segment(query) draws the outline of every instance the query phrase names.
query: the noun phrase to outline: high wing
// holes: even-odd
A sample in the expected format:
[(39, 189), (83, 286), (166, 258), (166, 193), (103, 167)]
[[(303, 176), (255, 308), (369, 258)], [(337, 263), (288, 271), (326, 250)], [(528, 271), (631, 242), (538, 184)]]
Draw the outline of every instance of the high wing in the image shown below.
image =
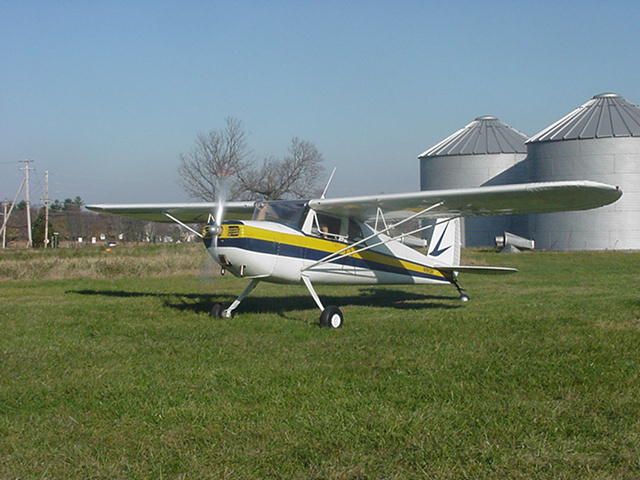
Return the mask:
[[(106, 204), (86, 205), (87, 209), (98, 212), (115, 214), (148, 221), (161, 222), (173, 222), (166, 214), (170, 215), (185, 223), (203, 223), (207, 222), (209, 215), (216, 211), (217, 203), (211, 202), (209, 203), (182, 203), (160, 204)], [(243, 201), (241, 202), (225, 202), (225, 211), (228, 218), (241, 220), (251, 218), (254, 210), (255, 202), (251, 201)]]
[(554, 182), (518, 184), (459, 189), (424, 191), (408, 193), (336, 198), (330, 199), (312, 199), (308, 205), (316, 211), (342, 216), (352, 216), (364, 221), (375, 218), (379, 208), (386, 218), (405, 218), (430, 207), (434, 207), (420, 216), (430, 218), (437, 217), (518, 214), (581, 210), (590, 209), (613, 203), (623, 194), (619, 187), (591, 181), (564, 181)]

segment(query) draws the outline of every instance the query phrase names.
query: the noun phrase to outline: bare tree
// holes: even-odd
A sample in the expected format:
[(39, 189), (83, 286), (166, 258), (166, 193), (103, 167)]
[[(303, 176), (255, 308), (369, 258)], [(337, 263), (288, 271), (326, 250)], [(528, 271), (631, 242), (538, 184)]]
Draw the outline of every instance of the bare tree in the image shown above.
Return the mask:
[(240, 122), (236, 119), (229, 117), (226, 121), (225, 129), (211, 131), (207, 134), (198, 134), (194, 148), (191, 152), (180, 155), (180, 165), (178, 170), (183, 188), (193, 197), (206, 201), (211, 201), (215, 200), (220, 179), (228, 179), (229, 199), (237, 198), (243, 192), (243, 187), (239, 180), (240, 173), (248, 167), (247, 158), (248, 154), (245, 133)]
[(264, 198), (268, 200), (291, 198), (303, 198), (312, 196), (318, 192), (318, 185), (319, 177), (323, 170), (321, 163), (323, 159), (321, 154), (313, 143), (297, 138), (293, 138), (290, 145), (288, 155), (281, 160), (270, 158), (265, 159), (261, 167), (244, 169), (239, 175), (240, 181), (245, 191), (245, 196), (252, 198)]
[(262, 198), (269, 199), (300, 198), (312, 196), (318, 191), (318, 178), (322, 171), (322, 156), (313, 143), (296, 138), (292, 139), (287, 155), (282, 160), (271, 157), (264, 160), (261, 166), (250, 165), (245, 133), (240, 122), (233, 118), (227, 118), (225, 128), (197, 136), (195, 147), (191, 152), (181, 155), (178, 172), (183, 187), (192, 197), (206, 201), (215, 200), (221, 179), (225, 181), (226, 196), (230, 199), (251, 199)]

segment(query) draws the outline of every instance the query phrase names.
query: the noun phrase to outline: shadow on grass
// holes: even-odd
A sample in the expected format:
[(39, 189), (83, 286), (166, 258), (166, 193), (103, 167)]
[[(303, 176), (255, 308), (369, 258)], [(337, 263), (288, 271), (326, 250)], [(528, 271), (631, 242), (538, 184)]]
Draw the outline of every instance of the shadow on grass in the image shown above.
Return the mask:
[[(387, 307), (412, 310), (419, 309), (455, 309), (461, 307), (457, 296), (427, 295), (395, 289), (383, 289), (366, 288), (360, 290), (358, 295), (346, 295), (342, 296), (328, 295), (321, 296), (324, 305)], [(99, 290), (83, 289), (81, 290), (70, 290), (65, 293), (72, 294), (127, 298), (153, 297), (161, 299), (165, 306), (173, 309), (198, 313), (209, 312), (213, 303), (220, 302), (228, 306), (236, 297), (227, 294), (161, 293), (115, 290)], [(286, 317), (285, 313), (293, 311), (315, 309), (316, 305), (309, 295), (283, 296), (260, 296), (250, 297), (244, 300), (239, 308), (239, 312), (252, 313), (275, 313)]]

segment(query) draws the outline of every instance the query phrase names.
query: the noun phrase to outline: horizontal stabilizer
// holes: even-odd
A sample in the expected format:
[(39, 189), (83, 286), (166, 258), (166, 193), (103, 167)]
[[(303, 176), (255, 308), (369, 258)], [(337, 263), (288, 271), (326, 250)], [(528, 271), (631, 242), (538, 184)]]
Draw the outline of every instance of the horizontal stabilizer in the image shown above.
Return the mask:
[(437, 266), (438, 270), (445, 272), (473, 273), (476, 274), (501, 274), (514, 273), (518, 271), (516, 268), (506, 267), (482, 266), (461, 266), (443, 267)]

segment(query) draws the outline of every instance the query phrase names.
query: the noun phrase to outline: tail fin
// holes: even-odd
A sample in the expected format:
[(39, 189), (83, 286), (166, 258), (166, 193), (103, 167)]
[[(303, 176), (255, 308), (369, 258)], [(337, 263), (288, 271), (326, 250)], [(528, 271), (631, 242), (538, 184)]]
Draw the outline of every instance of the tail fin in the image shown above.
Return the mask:
[(429, 251), (427, 256), (435, 265), (452, 266), (456, 266), (460, 264), (461, 235), (460, 218), (454, 218), (452, 219), (438, 219), (433, 229), (432, 237), (428, 245)]

